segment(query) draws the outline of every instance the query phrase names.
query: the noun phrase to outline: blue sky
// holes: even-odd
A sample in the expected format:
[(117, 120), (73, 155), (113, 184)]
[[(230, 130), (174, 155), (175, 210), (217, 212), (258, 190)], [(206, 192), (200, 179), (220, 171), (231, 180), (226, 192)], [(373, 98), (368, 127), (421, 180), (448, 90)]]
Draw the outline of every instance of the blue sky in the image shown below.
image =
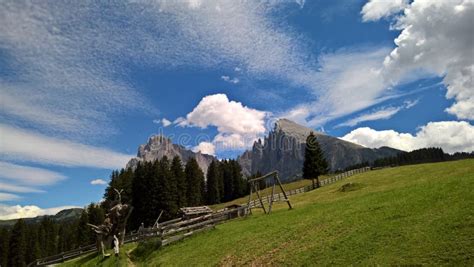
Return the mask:
[(0, 4), (0, 198), (0, 219), (4, 219), (53, 213), (65, 207), (82, 206), (101, 199), (111, 170), (121, 168), (153, 134), (162, 133), (193, 150), (216, 155), (220, 158), (235, 157), (251, 146), (254, 140), (265, 135), (276, 119), (285, 117), (317, 130), (369, 147), (390, 146), (406, 150), (429, 146), (442, 147), (446, 152), (474, 151), (474, 88), (472, 79), (474, 70), (474, 35), (472, 31), (474, 8), (473, 1), (407, 1), (403, 0), (317, 1), (181, 1), (79, 2), (66, 0), (34, 2), (6, 1)]

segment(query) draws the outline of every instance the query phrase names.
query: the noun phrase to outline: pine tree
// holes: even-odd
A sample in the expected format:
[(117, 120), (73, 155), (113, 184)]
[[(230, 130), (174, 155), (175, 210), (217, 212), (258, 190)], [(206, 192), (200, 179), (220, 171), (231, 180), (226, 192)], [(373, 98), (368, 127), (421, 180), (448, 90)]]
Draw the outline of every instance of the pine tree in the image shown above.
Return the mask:
[(86, 209), (84, 209), (79, 219), (77, 229), (77, 239), (76, 241), (79, 246), (85, 246), (90, 244), (91, 242), (91, 237), (90, 232), (91, 232), (90, 228), (87, 224), (89, 221), (89, 216)]
[[(87, 208), (88, 222), (89, 223), (95, 225), (99, 225), (103, 223), (105, 218), (105, 211), (98, 205), (94, 203), (90, 203)], [(88, 238), (91, 243), (95, 240), (96, 236), (96, 235), (93, 231), (89, 230), (89, 238)]]
[(241, 171), (242, 171), (240, 164), (235, 160), (230, 160), (230, 166), (232, 174), (233, 191), (232, 198), (235, 199), (240, 197), (244, 195), (245, 194), (244, 190), (245, 182), (242, 175)]
[(26, 261), (28, 263), (32, 262), (36, 259), (41, 258), (41, 251), (38, 236), (38, 231), (39, 227), (37, 225), (33, 224), (31, 225), (27, 225), (27, 240)]
[[(320, 187), (319, 176), (328, 172), (328, 164), (325, 158), (317, 140), (313, 132), (311, 132), (307, 138), (306, 142), (305, 153), (305, 157), (303, 165), (303, 178), (308, 179), (312, 179), (313, 183), (313, 188)], [(315, 178), (317, 182), (315, 186)]]
[(194, 158), (188, 159), (185, 169), (187, 189), (187, 202), (188, 206), (197, 206), (203, 204), (202, 193), (202, 185), (204, 182), (204, 175), (197, 162)]
[(27, 238), (26, 234), (27, 227), (23, 219), (19, 219), (15, 224), (11, 232), (10, 242), (9, 247), (9, 266), (26, 266), (27, 264), (26, 260)]
[(176, 191), (177, 201), (176, 199), (178, 208), (184, 207), (187, 205), (186, 192), (186, 179), (185, 174), (183, 169), (183, 165), (181, 159), (177, 156), (175, 156), (172, 161), (171, 166), (171, 171), (173, 176), (176, 181), (177, 193)]
[(159, 194), (160, 202), (160, 209), (164, 211), (163, 215), (163, 219), (170, 219), (174, 218), (176, 214), (178, 209), (177, 198), (177, 183), (174, 175), (170, 168), (170, 164), (168, 158), (165, 156), (158, 162), (159, 174), (162, 177), (159, 179), (160, 185), (160, 190)]
[(130, 229), (138, 229), (138, 228), (142, 222), (147, 226), (151, 226), (156, 218), (154, 220), (157, 204), (154, 195), (157, 194), (157, 184), (153, 174), (154, 170), (153, 165), (148, 162), (143, 163), (139, 163), (136, 168), (135, 171), (132, 184), (132, 205), (134, 209), (130, 219), (131, 222)]
[(224, 187), (224, 183), (222, 162), (218, 161), (216, 161), (216, 166), (218, 170), (217, 183), (218, 188), (219, 192), (219, 203), (222, 203), (224, 199), (224, 193), (225, 195)]
[(211, 205), (213, 204), (220, 203), (220, 197), (219, 178), (220, 176), (218, 163), (216, 161), (212, 161), (208, 168), (207, 175), (207, 188), (206, 203)]
[(0, 231), (0, 266), (6, 266), (8, 265), (9, 253), (10, 235), (10, 231), (9, 230), (5, 228), (1, 228)]
[(232, 200), (234, 196), (234, 185), (233, 178), (234, 178), (231, 165), (229, 161), (228, 160), (224, 160), (221, 165), (222, 165), (223, 186), (224, 188), (224, 196), (223, 201), (226, 202)]

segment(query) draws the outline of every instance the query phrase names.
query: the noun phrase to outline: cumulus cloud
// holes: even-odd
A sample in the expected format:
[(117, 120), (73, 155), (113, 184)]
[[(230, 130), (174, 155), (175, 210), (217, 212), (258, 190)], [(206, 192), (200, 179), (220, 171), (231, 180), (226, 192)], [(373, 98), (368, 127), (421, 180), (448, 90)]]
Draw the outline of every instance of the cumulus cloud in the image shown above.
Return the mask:
[[(396, 84), (405, 79), (415, 79), (420, 76), (435, 75), (442, 77), (447, 89), (446, 97), (455, 100), (454, 104), (445, 111), (454, 115), (459, 119), (474, 120), (474, 85), (473, 81), (474, 73), (473, 49), (474, 39), (472, 32), (472, 25), (474, 25), (474, 2), (462, 0), (442, 1), (429, 1), (415, 0), (406, 6), (402, 15), (394, 17), (392, 28), (402, 31), (395, 40), (396, 48), (385, 58), (382, 74), (389, 83)], [(364, 8), (373, 2), (369, 1)]]
[(209, 142), (200, 142), (197, 146), (193, 148), (193, 151), (196, 152), (200, 152), (204, 154), (213, 155), (215, 155), (215, 147), (213, 143)]
[(408, 0), (369, 0), (363, 7), (361, 12), (364, 21), (373, 21), (388, 17), (403, 10), (408, 4)]
[(106, 185), (107, 183), (105, 180), (101, 179), (95, 179), (91, 181), (90, 184), (93, 185)]
[[(24, 218), (30, 218), (45, 215), (55, 215), (60, 211), (66, 209), (77, 208), (81, 207), (75, 206), (64, 206), (49, 208), (44, 209), (34, 205), (28, 205), (22, 206), (18, 205), (10, 206), (0, 204), (0, 220), (6, 220)], [(1, 193), (0, 198), (1, 200)]]
[(419, 128), (418, 132), (414, 135), (407, 133), (400, 133), (393, 130), (385, 130), (379, 131), (366, 127), (355, 129), (341, 138), (345, 140), (363, 145), (367, 147), (376, 148), (383, 146), (387, 146), (407, 151), (427, 147), (441, 147), (444, 151), (449, 153), (460, 152), (470, 152), (474, 151), (474, 126), (465, 121), (442, 121), (438, 122), (430, 122), (426, 125)]
[(370, 121), (389, 119), (402, 110), (411, 108), (419, 102), (417, 101), (406, 101), (403, 105), (395, 107), (390, 106), (388, 107), (382, 107), (372, 111), (368, 113), (365, 113), (337, 125), (334, 127), (341, 127), (346, 126), (353, 127), (363, 122)]
[(221, 79), (227, 82), (235, 84), (239, 83), (240, 80), (237, 78), (236, 77), (232, 78), (229, 76), (224, 75), (220, 77), (222, 78)]
[(217, 146), (218, 149), (243, 149), (251, 145), (253, 141), (265, 132), (265, 119), (268, 113), (244, 106), (241, 102), (230, 101), (225, 94), (217, 94), (204, 97), (194, 109), (186, 116), (186, 120), (181, 122), (181, 125), (193, 126), (203, 128), (211, 126), (217, 127), (218, 135), (214, 138), (213, 143), (226, 144)]
[(49, 137), (6, 125), (0, 124), (1, 139), (0, 142), (0, 156), (11, 159), (49, 164), (69, 166), (80, 166), (111, 169), (122, 168), (133, 156), (120, 153), (104, 148), (100, 148), (55, 138)]

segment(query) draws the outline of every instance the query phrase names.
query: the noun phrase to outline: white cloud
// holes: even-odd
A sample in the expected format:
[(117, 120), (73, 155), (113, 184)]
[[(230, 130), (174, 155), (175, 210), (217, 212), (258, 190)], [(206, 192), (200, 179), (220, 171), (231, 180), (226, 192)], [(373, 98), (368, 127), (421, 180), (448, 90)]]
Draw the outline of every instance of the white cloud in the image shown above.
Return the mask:
[(0, 186), (1, 190), (9, 192), (18, 193), (40, 193), (45, 191), (37, 189), (30, 187), (24, 186), (7, 183), (0, 181)]
[(20, 199), (21, 198), (17, 195), (8, 193), (4, 193), (0, 192), (0, 201), (11, 201)]
[(177, 124), (176, 125), (184, 127), (186, 123), (186, 119), (183, 117), (180, 117), (176, 118), (173, 122), (173, 124)]
[(336, 127), (348, 126), (352, 127), (357, 125), (363, 122), (370, 121), (380, 120), (383, 119), (388, 119), (390, 118), (401, 110), (401, 107), (386, 107), (370, 113), (366, 113), (337, 125)]
[(186, 120), (189, 125), (205, 128), (209, 126), (216, 126), (219, 132), (234, 133), (244, 134), (249, 133), (262, 133), (265, 131), (264, 120), (266, 112), (261, 111), (244, 106), (242, 103), (234, 101), (230, 101), (225, 94), (216, 94), (204, 97), (194, 109), (193, 111), (186, 115)]
[(408, 4), (408, 0), (369, 0), (363, 7), (361, 12), (364, 21), (373, 21), (388, 17), (403, 10)]
[(163, 119), (157, 119), (153, 120), (153, 123), (157, 124), (161, 124), (165, 127), (169, 126), (170, 125), (174, 123), (165, 118), (161, 118)]
[[(44, 209), (34, 205), (28, 205), (22, 206), (18, 205), (10, 206), (0, 204), (0, 220), (6, 220), (24, 218), (30, 218), (45, 215), (55, 215), (60, 211), (66, 209), (77, 208), (81, 207), (75, 206), (64, 206), (49, 208)], [(0, 197), (1, 199), (1, 194)]]
[(408, 133), (401, 133), (391, 130), (387, 130), (379, 131), (366, 127), (356, 129), (345, 135), (342, 139), (363, 145), (367, 147), (376, 148), (383, 146), (387, 146), (407, 151), (427, 147), (441, 147), (444, 151), (449, 153), (460, 152), (470, 152), (474, 151), (474, 126), (465, 121), (441, 121), (439, 122), (430, 122), (426, 125), (421, 127), (415, 135)]
[(396, 107), (383, 107), (372, 111), (368, 113), (365, 113), (337, 125), (334, 127), (339, 127), (348, 126), (352, 127), (357, 125), (363, 122), (370, 121), (389, 119), (390, 118), (402, 110), (411, 108), (417, 104), (418, 100), (414, 101), (406, 101), (403, 105)]
[(19, 165), (6, 162), (0, 161), (0, 177), (6, 179), (13, 181), (20, 184), (33, 186), (50, 185), (55, 183), (66, 178), (66, 177), (59, 173), (39, 168)]
[(209, 142), (201, 142), (197, 145), (199, 146), (194, 147), (193, 150), (195, 152), (200, 152), (204, 154), (213, 155), (215, 155), (215, 147), (213, 143)]
[(50, 137), (38, 134), (21, 129), (12, 127), (0, 123), (0, 131), (1, 135), (0, 144), (0, 156), (11, 159), (49, 164), (54, 164), (68, 166), (79, 166), (101, 168), (112, 169), (124, 167), (127, 161), (134, 156), (120, 153), (104, 148), (99, 148)]
[(385, 59), (382, 74), (387, 81), (396, 84), (405, 79), (411, 79), (428, 75), (435, 75), (444, 77), (443, 81), (447, 88), (446, 97), (455, 99), (455, 103), (445, 111), (461, 119), (474, 120), (474, 65), (473, 54), (474, 34), (472, 34), (472, 25), (474, 25), (474, 0), (429, 1), (413, 0), (404, 10), (403, 14), (394, 18), (394, 29), (402, 31), (395, 40), (396, 47)]
[(164, 117), (161, 121), (162, 125), (165, 127), (166, 127), (172, 124), (172, 122), (165, 118)]
[(219, 133), (213, 141), (214, 145), (225, 142), (226, 146), (220, 144), (217, 148), (227, 149), (231, 147), (237, 149), (243, 149), (251, 145), (253, 141), (265, 132), (265, 119), (268, 113), (250, 108), (243, 105), (239, 102), (229, 100), (225, 94), (216, 94), (204, 97), (194, 109), (186, 117), (186, 121), (179, 123), (182, 125), (193, 126), (203, 128), (210, 126), (216, 126)]
[[(141, 96), (123, 80), (116, 77), (126, 77), (123, 66), (119, 61), (129, 59), (133, 49), (130, 45), (133, 38), (131, 34), (125, 38), (104, 18), (93, 17), (102, 15), (93, 13), (101, 6), (94, 2), (82, 3), (86, 6), (77, 6), (73, 3), (60, 2), (48, 3), (3, 2), (0, 11), (0, 44), (4, 57), (6, 70), (0, 75), (0, 99), (1, 103), (0, 118), (18, 124), (27, 124), (44, 133), (59, 135), (82, 140), (107, 136), (116, 132), (113, 122), (114, 115), (133, 110), (153, 110)], [(120, 38), (129, 40), (120, 43)], [(94, 26), (88, 23), (95, 20)]]
[(106, 185), (107, 183), (105, 180), (101, 179), (95, 179), (91, 181), (90, 184), (93, 185)]
[(312, 127), (321, 125), (330, 120), (350, 114), (386, 100), (396, 93), (385, 90), (387, 86), (380, 74), (380, 70), (383, 66), (382, 62), (389, 49), (385, 48), (370, 48), (357, 50), (343, 50), (333, 53), (323, 54), (319, 59), (320, 67), (317, 73), (313, 73), (307, 76), (308, 83), (318, 84), (318, 88), (315, 92), (317, 100), (299, 105), (280, 115), (280, 117), (284, 117)]
[(220, 77), (222, 78), (221, 79), (227, 82), (235, 84), (239, 83), (240, 80), (237, 78), (236, 77), (232, 78), (229, 76), (224, 75)]

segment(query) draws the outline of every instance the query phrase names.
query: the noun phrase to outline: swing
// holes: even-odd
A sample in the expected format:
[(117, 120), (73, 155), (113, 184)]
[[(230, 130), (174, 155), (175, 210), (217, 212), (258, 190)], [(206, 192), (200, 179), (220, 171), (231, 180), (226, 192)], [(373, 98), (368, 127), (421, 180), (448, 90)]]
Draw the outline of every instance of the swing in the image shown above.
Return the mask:
[[(283, 193), (284, 199), (282, 201), (287, 202), (289, 209), (293, 209), (292, 208), (291, 204), (283, 187), (278, 176), (278, 172), (274, 171), (263, 176), (255, 178), (248, 180), (249, 185), (250, 189), (249, 197), (247, 206), (248, 208), (248, 213), (252, 214), (252, 208), (251, 204), (253, 191), (255, 191), (257, 197), (261, 205), (253, 208), (262, 208), (265, 214), (271, 213), (273, 202), (277, 200), (275, 200), (275, 188), (277, 183)], [(272, 191), (270, 198), (268, 210), (266, 209), (261, 196), (260, 195), (259, 181), (269, 178), (273, 178)], [(268, 185), (267, 181), (265, 180), (266, 184)]]

